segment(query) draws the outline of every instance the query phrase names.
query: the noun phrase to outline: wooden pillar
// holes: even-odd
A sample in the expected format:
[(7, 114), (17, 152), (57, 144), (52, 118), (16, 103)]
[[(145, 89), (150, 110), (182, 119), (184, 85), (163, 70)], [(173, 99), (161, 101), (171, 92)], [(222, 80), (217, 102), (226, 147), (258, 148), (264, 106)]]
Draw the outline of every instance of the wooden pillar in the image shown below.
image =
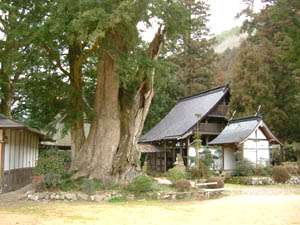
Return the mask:
[(165, 151), (164, 156), (164, 171), (162, 172), (166, 172), (167, 170), (167, 141), (165, 141), (164, 147)]
[(154, 156), (154, 171), (157, 172), (157, 154), (155, 151)]
[(1, 140), (0, 145), (0, 187), (2, 187), (2, 166), (3, 166), (2, 162), (3, 158), (2, 157), (3, 153), (2, 155), (3, 149), (3, 143)]
[(183, 158), (183, 143), (181, 139), (180, 142), (180, 154)]
[(222, 171), (224, 171), (224, 162), (225, 164), (224, 160), (225, 156), (224, 158), (224, 145), (222, 145)]
[(208, 141), (209, 143), (208, 139), (208, 135), (205, 135), (206, 143), (206, 147), (208, 147)]
[(283, 146), (280, 145), (280, 163), (281, 165), (283, 161), (284, 163), (284, 157)]
[(186, 141), (187, 155), (187, 168), (188, 170), (190, 165), (189, 164), (189, 157), (188, 159), (189, 155), (189, 149), (190, 141), (188, 136)]

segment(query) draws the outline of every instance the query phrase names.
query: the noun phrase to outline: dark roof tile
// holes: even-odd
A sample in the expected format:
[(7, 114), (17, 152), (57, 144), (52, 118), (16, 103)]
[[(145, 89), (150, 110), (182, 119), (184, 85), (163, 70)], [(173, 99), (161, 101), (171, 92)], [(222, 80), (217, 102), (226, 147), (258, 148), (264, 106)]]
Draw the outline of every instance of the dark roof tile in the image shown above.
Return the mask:
[(138, 140), (141, 142), (148, 142), (167, 139), (170, 137), (176, 138), (183, 135), (191, 128), (200, 120), (204, 118), (212, 109), (226, 94), (229, 90), (229, 86), (224, 86), (213, 89), (194, 95), (180, 99), (177, 103), (167, 115), (154, 127)]

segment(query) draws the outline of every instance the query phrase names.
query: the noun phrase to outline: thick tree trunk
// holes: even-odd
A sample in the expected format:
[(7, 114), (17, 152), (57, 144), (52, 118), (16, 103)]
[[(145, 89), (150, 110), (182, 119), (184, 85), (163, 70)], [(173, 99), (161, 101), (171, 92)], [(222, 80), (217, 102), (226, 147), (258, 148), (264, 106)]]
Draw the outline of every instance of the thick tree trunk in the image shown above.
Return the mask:
[(70, 111), (68, 116), (72, 124), (70, 129), (71, 139), (71, 146), (72, 160), (74, 160), (78, 151), (80, 150), (85, 141), (84, 120), (84, 106), (82, 93), (83, 89), (83, 82), (82, 77), (81, 66), (77, 66), (76, 62), (77, 62), (78, 58), (81, 54), (80, 45), (78, 42), (74, 41), (74, 43), (69, 46), (69, 51), (68, 53), (70, 70), (69, 74), (71, 86), (71, 103), (70, 101), (72, 111)]
[[(2, 68), (1, 69), (2, 83), (1, 88), (2, 96), (0, 106), (0, 113), (10, 118), (11, 118), (11, 111), (12, 97), (11, 84), (10, 77), (4, 70), (4, 68)], [(3, 67), (3, 65), (1, 66)]]
[(84, 143), (86, 138), (85, 139), (84, 124), (82, 120), (75, 121), (72, 126), (70, 131), (71, 137), (71, 152), (72, 160), (74, 160), (78, 151), (79, 151)]
[[(87, 176), (101, 179), (104, 184), (120, 182), (120, 183), (132, 180), (136, 174), (140, 171), (140, 154), (136, 147), (138, 139), (142, 131), (144, 122), (150, 106), (153, 95), (153, 70), (143, 78), (140, 74), (145, 71), (139, 71), (136, 75), (139, 80), (135, 90), (131, 92), (120, 87), (117, 59), (117, 56), (100, 52), (99, 57), (98, 77), (97, 84), (95, 108), (97, 115), (92, 124), (87, 140), (72, 163), (71, 170), (79, 170), (73, 177), (75, 179), (81, 176)], [(150, 59), (157, 59), (162, 43), (162, 35), (160, 29), (158, 33), (150, 45), (148, 51), (148, 55)], [(115, 45), (119, 46), (122, 39)]]

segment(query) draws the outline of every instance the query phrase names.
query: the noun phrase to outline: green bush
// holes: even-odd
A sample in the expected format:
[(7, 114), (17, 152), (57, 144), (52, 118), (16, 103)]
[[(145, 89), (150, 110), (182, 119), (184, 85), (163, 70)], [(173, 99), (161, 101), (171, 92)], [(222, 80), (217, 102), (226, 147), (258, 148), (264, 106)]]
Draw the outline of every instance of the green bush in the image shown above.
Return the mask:
[(200, 161), (201, 161), (207, 166), (205, 167), (211, 168), (214, 162), (214, 159), (212, 153), (211, 155), (211, 151), (205, 148), (205, 149), (202, 154), (204, 154), (204, 155), (203, 159), (202, 157)]
[(202, 160), (200, 160), (199, 163), (199, 168), (193, 168), (190, 170), (191, 178), (194, 179), (208, 178), (211, 174), (211, 171), (210, 170)]
[(167, 173), (167, 179), (171, 181), (174, 185), (176, 182), (177, 181), (185, 178), (185, 176), (183, 172), (177, 168), (171, 168), (173, 169), (169, 169)]
[(126, 202), (127, 201), (126, 197), (122, 196), (116, 196), (111, 198), (107, 201), (113, 203)]
[(274, 168), (267, 166), (269, 167), (265, 167), (264, 169), (266, 174), (266, 176), (271, 177), (272, 177), (273, 169)]
[(81, 190), (85, 193), (90, 195), (95, 194), (97, 190), (101, 190), (102, 189), (101, 182), (100, 180), (93, 178), (95, 179), (84, 179), (84, 181), (81, 185)]
[(62, 175), (61, 174), (57, 174), (50, 172), (45, 174), (44, 182), (47, 188), (52, 188), (50, 187), (56, 188), (54, 187), (58, 186), (56, 185), (61, 183), (61, 179)]
[(206, 182), (208, 183), (217, 182), (217, 184), (208, 185), (208, 188), (223, 188), (224, 186), (224, 182), (222, 178), (218, 177), (210, 177), (212, 178), (208, 178)]
[(130, 183), (128, 187), (129, 191), (139, 194), (137, 193), (142, 193), (149, 192), (153, 190), (153, 183), (152, 179), (148, 176), (143, 174), (136, 176), (131, 184)]
[(253, 176), (255, 173), (255, 168), (251, 162), (248, 160), (244, 159), (242, 160), (237, 162), (235, 168), (232, 173), (232, 176)]
[(273, 175), (272, 175), (275, 182), (282, 183), (284, 183), (290, 179), (290, 174), (289, 174), (287, 169), (285, 167), (281, 166), (275, 166), (273, 169)]
[(241, 177), (236, 176), (232, 177), (229, 177), (225, 178), (225, 183), (235, 184), (250, 185), (252, 184), (252, 180), (251, 177)]
[(180, 192), (189, 191), (191, 187), (191, 183), (187, 180), (184, 179), (176, 181), (175, 186), (176, 190)]
[(34, 172), (35, 175), (44, 175), (45, 177), (45, 183), (46, 187), (50, 188), (55, 187), (61, 183), (66, 172), (68, 168), (67, 164), (68, 166), (71, 160), (71, 153), (66, 151), (60, 151), (54, 148), (52, 149), (43, 151), (39, 154), (39, 158), (37, 162), (37, 165)]
[(268, 172), (265, 167), (261, 166), (262, 165), (257, 165), (255, 169), (255, 175), (258, 176), (269, 176)]

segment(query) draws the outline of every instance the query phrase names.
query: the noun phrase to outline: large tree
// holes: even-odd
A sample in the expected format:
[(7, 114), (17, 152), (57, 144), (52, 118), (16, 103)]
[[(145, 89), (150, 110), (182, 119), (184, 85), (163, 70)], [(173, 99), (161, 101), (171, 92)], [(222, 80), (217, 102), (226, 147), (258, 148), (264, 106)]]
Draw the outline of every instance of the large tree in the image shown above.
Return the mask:
[(249, 32), (249, 37), (247, 41), (243, 43), (240, 49), (238, 57), (239, 59), (235, 67), (235, 74), (233, 80), (231, 92), (232, 96), (230, 104), (232, 110), (236, 110), (241, 114), (253, 114), (259, 105), (262, 105), (262, 112), (265, 119), (278, 136), (284, 140), (295, 140), (299, 139), (298, 131), (300, 126), (299, 113), (300, 108), (299, 99), (299, 85), (297, 79), (297, 63), (299, 59), (294, 55), (299, 45), (299, 5), (298, 1), (293, 1), (279, 0), (277, 1), (267, 1), (272, 4), (266, 6), (260, 13), (256, 14), (250, 13), (251, 19), (244, 24), (244, 28)]
[(30, 68), (31, 60), (28, 59), (32, 56), (32, 46), (30, 46), (30, 42), (28, 34), (26, 35), (21, 35), (19, 31), (28, 29), (28, 25), (30, 20), (30, 14), (27, 9), (30, 9), (31, 5), (26, 1), (10, 1), (4, 0), (0, 2), (0, 112), (6, 116), (11, 117), (11, 112), (12, 106), (16, 100), (15, 96), (16, 86), (19, 85), (19, 79), (22, 73)]
[[(179, 34), (184, 34), (186, 29), (188, 11), (182, 1), (165, 1), (161, 0), (151, 1), (145, 0), (143, 1), (103, 1), (97, 10), (101, 9), (101, 15), (105, 20), (101, 21), (103, 36), (96, 36), (96, 42), (100, 43), (98, 50), (98, 69), (97, 84), (94, 109), (95, 114), (88, 137), (72, 163), (71, 169), (78, 172), (72, 177), (87, 176), (99, 178), (105, 183), (112, 182), (120, 182), (131, 180), (139, 170), (139, 153), (136, 147), (153, 95), (154, 68), (161, 49), (166, 36), (176, 39)], [(139, 22), (150, 23), (150, 19), (155, 19), (161, 23), (151, 43), (147, 46), (143, 43), (137, 26)], [(181, 20), (174, 20), (175, 16), (180, 16)]]
[(176, 74), (180, 79), (184, 87), (184, 95), (187, 96), (212, 87), (214, 76), (214, 66), (217, 59), (217, 55), (214, 51), (215, 39), (210, 33), (209, 27), (207, 25), (209, 14), (209, 7), (205, 1), (185, 0), (185, 5), (190, 11), (189, 17), (190, 19), (188, 31), (178, 42), (176, 47), (172, 46), (173, 55), (169, 58), (177, 65), (178, 65)]

